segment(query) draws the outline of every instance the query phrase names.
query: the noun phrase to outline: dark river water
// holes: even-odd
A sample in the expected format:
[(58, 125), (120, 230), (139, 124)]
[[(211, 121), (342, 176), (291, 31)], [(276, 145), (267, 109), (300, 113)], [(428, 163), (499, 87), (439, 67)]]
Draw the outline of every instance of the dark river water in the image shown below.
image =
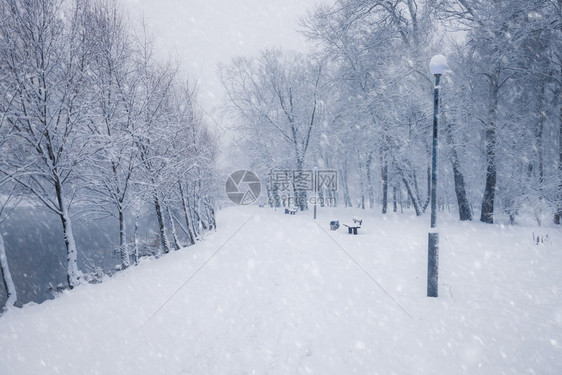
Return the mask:
[[(42, 208), (25, 207), (16, 209), (0, 226), (4, 239), (8, 261), (18, 295), (18, 306), (32, 301), (39, 303), (54, 296), (53, 292), (58, 284), (66, 284), (66, 255), (61, 222), (58, 216)], [(73, 222), (73, 228), (78, 250), (78, 258), (79, 268), (84, 272), (91, 270), (93, 265), (102, 269), (106, 273), (113, 273), (119, 262), (118, 246), (119, 242), (119, 222), (113, 218), (91, 220), (75, 218)], [(145, 243), (155, 242), (156, 238), (155, 218), (151, 210), (145, 209), (139, 220), (139, 239)], [(127, 239), (133, 241), (134, 217), (127, 215), (132, 219), (127, 224)], [(4, 305), (7, 296), (4, 285), (0, 281), (0, 306)]]

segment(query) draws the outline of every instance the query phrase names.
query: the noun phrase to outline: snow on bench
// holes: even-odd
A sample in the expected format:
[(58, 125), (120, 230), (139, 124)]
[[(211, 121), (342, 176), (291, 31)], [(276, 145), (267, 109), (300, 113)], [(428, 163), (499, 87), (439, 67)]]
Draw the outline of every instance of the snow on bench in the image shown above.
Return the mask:
[(357, 231), (360, 227), (361, 229), (361, 225), (354, 225), (342, 224), (348, 228), (348, 233), (351, 234), (357, 235)]

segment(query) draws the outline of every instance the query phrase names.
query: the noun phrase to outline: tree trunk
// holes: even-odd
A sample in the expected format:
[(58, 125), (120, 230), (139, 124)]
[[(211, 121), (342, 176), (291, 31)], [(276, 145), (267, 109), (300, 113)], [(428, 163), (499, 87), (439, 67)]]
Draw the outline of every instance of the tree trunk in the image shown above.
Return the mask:
[[(459, 219), (462, 221), (472, 220), (472, 214), (466, 192), (465, 186), (464, 177), (459, 167), (458, 162), (451, 160), (453, 168), (455, 189), (459, 213)], [(453, 159), (453, 155), (451, 158)]]
[(372, 209), (374, 208), (374, 192), (372, 180), (371, 163), (372, 165), (372, 154), (371, 151), (368, 155), (366, 162), (366, 167), (367, 187), (367, 191), (369, 202), (369, 208)]
[(398, 189), (398, 199), (400, 203), (400, 213), (403, 214), (404, 212), (404, 197), (402, 195), (402, 189), (401, 187), (399, 191)]
[(361, 209), (365, 209), (365, 203), (364, 184), (365, 186), (364, 179), (363, 166), (361, 161), (359, 161), (359, 165), (360, 193), (360, 205), (359, 205)]
[(345, 159), (344, 166), (341, 171), (342, 179), (341, 179), (343, 187), (344, 193), (344, 203), (345, 207), (352, 207), (349, 191), (348, 184), (348, 178), (347, 163), (347, 159)]
[(480, 221), (490, 224), (494, 222), (494, 206), (497, 176), (496, 165), (496, 123), (497, 117), (498, 95), (499, 88), (498, 83), (499, 74), (497, 71), (492, 74), (490, 83), (489, 112), (489, 117), (486, 131), (485, 148), (486, 162), (487, 166), (486, 171), (486, 180), (482, 203)]
[(539, 116), (537, 124), (536, 135), (536, 144), (539, 172), (539, 188), (540, 198), (542, 199), (544, 180), (544, 159), (543, 138), (544, 124), (546, 119), (545, 116), (545, 81), (541, 79), (541, 89), (540, 93), (538, 114)]
[(160, 203), (158, 196), (158, 193), (154, 192), (154, 197), (153, 195), (155, 209), (158, 222), (160, 238), (160, 250), (166, 253), (170, 253), (170, 246), (166, 231), (164, 220)]
[(541, 80), (537, 112), (538, 112), (538, 116), (535, 134), (536, 150), (537, 155), (538, 171), (539, 175), (538, 176), (539, 204), (535, 211), (535, 217), (539, 227), (542, 223), (542, 206), (544, 190), (544, 165), (543, 134), (545, 118), (545, 80)]
[(10, 308), (16, 303), (17, 299), (17, 294), (14, 282), (13, 281), (8, 264), (2, 233), (0, 231), (0, 270), (2, 274), (2, 278), (7, 294), (7, 300), (4, 309)]
[[(553, 220), (555, 224), (560, 225), (562, 217), (562, 60), (560, 59), (560, 55), (558, 55), (558, 65), (560, 68), (558, 72), (559, 73), (558, 86), (558, 93), (557, 98), (559, 110), (559, 143), (558, 178), (558, 187), (556, 195), (557, 200), (557, 204), (556, 209)], [(558, 12), (562, 12), (562, 0), (558, 0)], [(562, 32), (559, 28), (558, 33), (559, 37)]]
[(193, 189), (192, 197), (187, 196), (188, 204), (188, 208), (190, 220), (190, 227), (192, 231), (194, 236), (194, 240), (198, 240), (200, 236), (200, 230), (198, 216), (195, 207), (196, 203), (195, 190), (195, 186)]
[(168, 204), (167, 206), (166, 204), (166, 209), (168, 214), (171, 228), (172, 232), (172, 237), (174, 248), (174, 250), (178, 250), (183, 246), (181, 246), (178, 238), (177, 233), (171, 211)]
[(459, 213), (459, 217), (461, 221), (472, 220), (472, 214), (466, 192), (464, 177), (460, 169), (460, 164), (450, 123), (447, 121), (445, 124), (445, 131), (446, 137), (451, 149), (450, 159), (452, 166), (454, 178), (455, 190)]
[(67, 281), (70, 289), (72, 289), (80, 284), (80, 273), (78, 269), (77, 262), (77, 249), (73, 233), (72, 225), (71, 220), (69, 213), (65, 210), (60, 216), (63, 227), (64, 236), (65, 242), (65, 246), (67, 250)]
[(297, 161), (297, 169), (293, 172), (296, 174), (293, 178), (293, 188), (296, 204), (294, 205), (302, 211), (308, 209), (307, 198), (307, 194), (306, 190), (301, 188), (299, 182), (303, 180), (303, 174), (304, 160), (300, 158)]
[(55, 175), (55, 187), (57, 199), (59, 206), (59, 216), (62, 222), (65, 246), (67, 253), (67, 280), (69, 288), (72, 289), (80, 284), (81, 275), (78, 269), (77, 262), (77, 249), (73, 233), (71, 219), (63, 194), (62, 186), (58, 178)]
[(210, 228), (216, 231), (217, 227), (216, 224), (216, 220), (215, 209), (207, 197), (205, 200), (205, 203), (207, 208), (210, 224), (212, 228)]
[(121, 266), (123, 270), (130, 266), (129, 254), (126, 239), (126, 229), (123, 210), (119, 206), (119, 216), (120, 238), (120, 256)]
[[(427, 196), (426, 200), (423, 205), (422, 210), (422, 212), (425, 212), (431, 201), (431, 174), (432, 176), (431, 168), (431, 164), (428, 164), (426, 171), (427, 177)], [(417, 183), (417, 178), (414, 179), (416, 186), (416, 192), (418, 192)], [(419, 200), (421, 203), (421, 198)]]
[(397, 189), (395, 185), (393, 187), (393, 212), (397, 212)]
[(136, 212), (135, 216), (134, 237), (134, 264), (138, 266), (139, 258), (139, 246), (138, 235), (139, 221), (140, 209), (137, 209)]
[(317, 201), (316, 204), (319, 204), (320, 207), (324, 207), (325, 206), (324, 191), (323, 189), (318, 189), (317, 194), (317, 198), (316, 196)]
[(331, 189), (326, 189), (325, 197), (326, 196), (327, 197), (327, 201), (325, 203), (326, 206), (333, 207), (337, 207), (337, 200), (338, 196), (337, 195), (337, 191), (335, 191)]
[(554, 224), (560, 224), (560, 219), (562, 219), (562, 86), (560, 89), (558, 100), (559, 111), (558, 124), (559, 129), (558, 136), (558, 195), (558, 206), (554, 215)]
[(182, 183), (180, 181), (179, 186), (179, 187), (182, 205), (183, 210), (186, 224), (186, 227), (189, 244), (191, 245), (195, 243), (195, 238), (191, 224), (191, 221), (189, 215), (189, 209), (187, 205), (183, 189)]
[(418, 199), (414, 194), (411, 187), (406, 178), (403, 178), (403, 182), (406, 188), (409, 197), (414, 207), (417, 216), (421, 216), (422, 212)]
[(384, 156), (381, 150), (381, 168), (382, 190), (382, 214), (386, 214), (387, 212), (388, 200), (388, 166), (386, 158)]
[(201, 215), (201, 203), (199, 198), (197, 204), (197, 209), (193, 211), (194, 217), (195, 215), (195, 220), (198, 233), (203, 233), (207, 230), (207, 226)]

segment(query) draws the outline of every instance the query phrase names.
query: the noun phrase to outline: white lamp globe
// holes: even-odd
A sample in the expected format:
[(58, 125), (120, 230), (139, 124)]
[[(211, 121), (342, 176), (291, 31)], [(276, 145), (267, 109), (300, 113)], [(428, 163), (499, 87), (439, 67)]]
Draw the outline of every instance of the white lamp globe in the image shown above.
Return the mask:
[(442, 75), (448, 67), (447, 62), (447, 58), (444, 56), (440, 54), (433, 56), (430, 61), (430, 68), (431, 74), (436, 75)]

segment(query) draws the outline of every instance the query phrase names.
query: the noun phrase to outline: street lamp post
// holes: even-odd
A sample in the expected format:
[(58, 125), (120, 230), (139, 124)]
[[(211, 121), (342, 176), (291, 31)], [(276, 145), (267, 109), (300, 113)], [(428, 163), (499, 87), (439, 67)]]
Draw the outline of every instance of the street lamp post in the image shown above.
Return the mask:
[(318, 169), (316, 166), (314, 169), (313, 183), (314, 181), (314, 193), (315, 197), (314, 204), (314, 220), (316, 220), (317, 213), (317, 209), (318, 191)]
[(432, 160), (431, 187), (431, 220), (430, 231), (428, 234), (428, 264), (427, 287), (427, 297), (438, 297), (439, 251), (439, 234), (437, 231), (437, 209), (436, 205), (437, 199), (437, 160), (438, 138), (438, 113), (440, 78), (447, 68), (447, 60), (445, 56), (441, 55), (434, 55), (430, 62), (430, 72), (435, 76), (434, 97), (433, 135)]

